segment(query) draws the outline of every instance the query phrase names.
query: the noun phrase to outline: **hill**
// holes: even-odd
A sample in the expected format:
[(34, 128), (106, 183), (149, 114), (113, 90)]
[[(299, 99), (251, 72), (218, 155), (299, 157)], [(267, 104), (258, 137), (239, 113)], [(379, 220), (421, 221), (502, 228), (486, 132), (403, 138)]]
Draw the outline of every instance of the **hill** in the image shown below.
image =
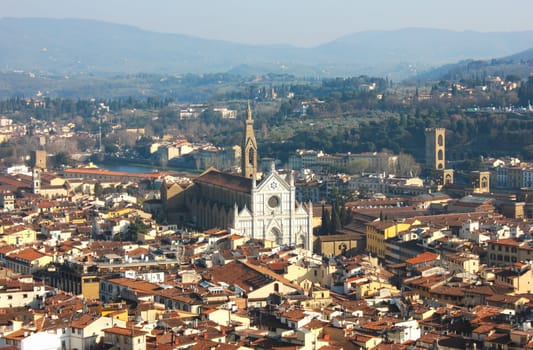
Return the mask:
[(395, 80), (407, 77), (436, 66), (469, 58), (484, 59), (509, 55), (529, 48), (533, 38), (533, 32), (484, 33), (415, 28), (392, 31), (372, 31), (353, 34), (313, 48), (301, 48), (285, 45), (248, 45), (216, 40), (209, 40), (184, 35), (149, 32), (135, 27), (91, 20), (30, 18), (23, 19), (3, 18), (0, 22), (0, 67), (2, 71), (32, 71), (59, 74), (164, 73), (168, 74), (183, 73), (237, 72), (258, 74), (268, 72), (318, 77), (356, 75), (388, 76)]
[(509, 56), (498, 58), (494, 58), (487, 60), (465, 60), (457, 63), (444, 65), (438, 68), (430, 70), (415, 77), (421, 80), (464, 80), (477, 78), (482, 79), (488, 76), (502, 76), (500, 77), (514, 76), (515, 78), (526, 79), (532, 75), (533, 71), (533, 49), (526, 50)]

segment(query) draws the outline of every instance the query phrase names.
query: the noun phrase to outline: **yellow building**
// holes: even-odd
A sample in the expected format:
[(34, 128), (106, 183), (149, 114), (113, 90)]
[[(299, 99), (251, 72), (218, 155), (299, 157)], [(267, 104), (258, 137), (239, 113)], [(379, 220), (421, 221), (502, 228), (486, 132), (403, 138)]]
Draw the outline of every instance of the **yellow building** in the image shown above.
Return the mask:
[(350, 339), (352, 343), (353, 343), (357, 346), (359, 346), (359, 349), (365, 349), (365, 350), (374, 348), (378, 346), (382, 342), (383, 338), (379, 336), (364, 334), (366, 333), (355, 332), (351, 335)]
[(358, 276), (353, 277), (349, 278), (344, 281), (344, 293), (354, 295), (357, 300), (359, 300), (380, 295), (386, 295), (388, 296), (401, 294), (397, 288), (390, 284), (386, 282), (376, 279)]
[(302, 300), (299, 305), (306, 309), (316, 309), (325, 307), (331, 304), (332, 300), (329, 289), (321, 287), (318, 284), (314, 285), (310, 281), (306, 279), (299, 284), (301, 286), (308, 298), (307, 300)]
[(101, 315), (104, 317), (111, 317), (114, 319), (116, 319), (127, 322), (129, 320), (128, 313), (128, 309), (125, 305), (121, 304), (109, 304), (107, 309), (102, 310)]
[(512, 287), (517, 294), (530, 293), (533, 291), (533, 271), (530, 264), (525, 263), (517, 262), (510, 268), (506, 268), (502, 270), (495, 273), (496, 281), (498, 283)]
[(317, 251), (324, 256), (339, 256), (337, 255), (353, 256), (365, 249), (364, 235), (354, 233), (350, 233), (348, 234), (343, 234), (319, 236), (315, 241), (316, 246), (315, 251)]
[(401, 232), (409, 229), (412, 224), (418, 224), (418, 222), (408, 222), (380, 221), (368, 223), (366, 227), (367, 245), (367, 251), (374, 256), (377, 256), (378, 258), (385, 259), (386, 251), (385, 241), (390, 238), (396, 237)]
[(3, 234), (0, 239), (5, 242), (9, 245), (21, 245), (28, 244), (32, 243), (36, 241), (36, 231), (23, 225), (18, 225), (9, 227), (8, 228), (4, 227)]
[(464, 272), (472, 274), (478, 274), (480, 266), (480, 261), (479, 256), (474, 254), (460, 253), (455, 253), (453, 254), (445, 254), (443, 259), (447, 264), (447, 268), (449, 271)]
[(46, 254), (42, 253), (35, 249), (31, 248), (28, 248), (17, 252), (11, 253), (4, 258), (5, 262), (5, 266), (17, 273), (26, 274), (31, 274), (36, 271), (45, 267), (53, 261), (52, 257)]
[(82, 294), (84, 298), (91, 299), (98, 299), (99, 297), (99, 287), (100, 285), (98, 276), (94, 275), (85, 275), (81, 276), (81, 294)]

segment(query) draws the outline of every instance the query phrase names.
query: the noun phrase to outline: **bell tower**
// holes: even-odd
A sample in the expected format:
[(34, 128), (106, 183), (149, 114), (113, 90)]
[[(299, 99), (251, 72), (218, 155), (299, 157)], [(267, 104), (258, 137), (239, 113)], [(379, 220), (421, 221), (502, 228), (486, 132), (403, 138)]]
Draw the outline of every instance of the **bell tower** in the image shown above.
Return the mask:
[(425, 131), (425, 138), (426, 144), (425, 148), (426, 158), (426, 164), (427, 168), (434, 170), (441, 170), (445, 169), (445, 128), (427, 128)]
[(248, 101), (247, 110), (247, 114), (244, 123), (244, 133), (243, 142), (241, 148), (241, 168), (242, 176), (255, 179), (257, 175), (257, 162), (258, 158), (257, 143), (255, 137), (253, 126), (253, 122), (250, 104)]
[(41, 189), (41, 172), (42, 170), (38, 168), (33, 168), (32, 175), (32, 189), (34, 194), (39, 194)]
[(437, 190), (440, 191), (443, 186), (453, 185), (454, 181), (454, 169), (446, 169), (445, 154), (445, 148), (446, 150), (445, 142), (446, 130), (443, 128), (427, 128), (425, 131), (425, 144), (426, 168), (434, 172), (434, 179), (437, 186)]

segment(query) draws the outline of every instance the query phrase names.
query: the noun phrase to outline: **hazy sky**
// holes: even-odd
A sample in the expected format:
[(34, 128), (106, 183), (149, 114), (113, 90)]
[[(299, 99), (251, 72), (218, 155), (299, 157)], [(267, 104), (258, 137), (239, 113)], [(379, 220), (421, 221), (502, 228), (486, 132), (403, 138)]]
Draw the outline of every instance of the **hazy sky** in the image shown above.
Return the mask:
[(359, 0), (148, 0), (0, 0), (0, 17), (30, 17), (85, 18), (132, 25), (152, 31), (188, 34), (201, 37), (256, 44), (290, 44), (298, 46), (313, 46), (351, 33), (369, 30), (387, 30), (414, 27), (442, 28), (455, 30), (496, 31), (510, 31), (533, 30), (533, 22), (530, 18), (533, 11), (533, 1), (528, 0)]

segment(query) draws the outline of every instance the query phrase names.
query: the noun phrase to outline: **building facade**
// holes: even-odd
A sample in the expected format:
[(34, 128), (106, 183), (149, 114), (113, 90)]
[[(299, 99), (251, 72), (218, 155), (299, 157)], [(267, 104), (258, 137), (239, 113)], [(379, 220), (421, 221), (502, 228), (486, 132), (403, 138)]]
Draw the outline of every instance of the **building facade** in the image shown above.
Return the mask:
[(253, 121), (249, 105), (244, 125), (245, 133), (241, 153), (242, 165), (242, 176), (211, 169), (196, 178), (191, 186), (174, 190), (167, 184), (163, 184), (161, 194), (162, 206), (168, 220), (174, 220), (177, 225), (188, 224), (200, 229), (221, 228), (250, 238), (266, 240), (278, 245), (298, 246), (312, 250), (313, 210), (311, 202), (304, 205), (296, 201), (296, 188), (293, 174), (282, 175), (278, 173), (273, 165), (268, 173), (257, 181), (257, 161), (258, 151), (253, 129)]

